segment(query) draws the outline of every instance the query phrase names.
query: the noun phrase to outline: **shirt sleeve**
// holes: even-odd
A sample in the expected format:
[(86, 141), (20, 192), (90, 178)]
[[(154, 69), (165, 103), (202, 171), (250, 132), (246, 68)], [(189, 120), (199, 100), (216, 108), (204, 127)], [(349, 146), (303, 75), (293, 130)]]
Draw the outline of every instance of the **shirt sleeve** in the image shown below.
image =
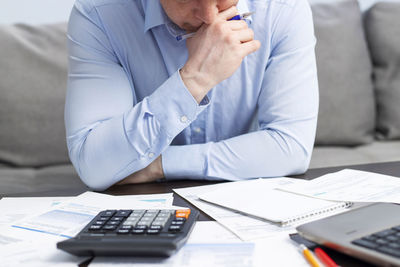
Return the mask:
[(314, 143), (318, 111), (318, 86), (315, 56), (315, 37), (310, 6), (306, 0), (295, 1), (294, 6), (280, 13), (272, 37), (272, 51), (264, 74), (262, 87), (258, 102), (258, 120), (259, 130), (218, 142), (213, 143), (179, 146), (171, 146), (163, 152), (162, 162), (166, 179), (185, 178), (189, 177), (197, 179), (220, 180), (218, 179), (236, 180), (260, 177), (274, 177), (304, 173), (308, 169)]
[(169, 78), (149, 96), (137, 103), (133, 87), (129, 81), (114, 52), (100, 21), (93, 8), (77, 1), (72, 11), (68, 28), (68, 40), (69, 62), (68, 84), (65, 109), (65, 120), (68, 150), (71, 160), (83, 182), (93, 189), (103, 190), (131, 174), (146, 167), (166, 149), (176, 135), (189, 125), (207, 105), (199, 105), (184, 85), (178, 71)]

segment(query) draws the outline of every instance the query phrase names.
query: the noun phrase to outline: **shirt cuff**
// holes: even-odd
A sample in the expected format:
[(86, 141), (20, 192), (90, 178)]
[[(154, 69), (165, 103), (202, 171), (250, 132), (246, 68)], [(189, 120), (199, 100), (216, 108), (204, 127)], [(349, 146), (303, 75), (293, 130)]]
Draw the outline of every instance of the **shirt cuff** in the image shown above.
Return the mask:
[(149, 109), (158, 121), (159, 121), (169, 137), (173, 138), (194, 121), (197, 117), (209, 104), (208, 98), (206, 104), (200, 105), (197, 102), (185, 86), (181, 78), (178, 70), (167, 80), (151, 95), (148, 98)]
[(186, 179), (190, 178), (191, 179), (202, 180), (206, 179), (207, 164), (208, 152), (211, 142), (206, 144), (185, 145), (181, 146), (169, 146), (162, 154), (162, 165), (164, 173), (166, 180)]

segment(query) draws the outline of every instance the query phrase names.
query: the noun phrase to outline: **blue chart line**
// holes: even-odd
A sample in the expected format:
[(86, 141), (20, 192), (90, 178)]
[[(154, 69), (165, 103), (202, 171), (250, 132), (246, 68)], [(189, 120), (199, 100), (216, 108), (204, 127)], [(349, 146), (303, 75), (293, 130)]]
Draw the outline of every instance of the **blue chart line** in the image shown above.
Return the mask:
[(15, 225), (12, 225), (12, 227), (26, 230), (37, 232), (48, 234), (54, 235), (57, 236), (62, 236), (68, 238), (72, 238), (72, 236), (62, 235), (58, 234), (45, 231), (31, 228), (23, 227)]

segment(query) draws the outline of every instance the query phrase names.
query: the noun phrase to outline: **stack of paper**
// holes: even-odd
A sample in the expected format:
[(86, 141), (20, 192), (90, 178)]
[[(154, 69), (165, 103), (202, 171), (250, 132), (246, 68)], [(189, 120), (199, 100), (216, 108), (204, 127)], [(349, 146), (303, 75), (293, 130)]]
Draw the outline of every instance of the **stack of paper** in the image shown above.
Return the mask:
[(400, 179), (396, 177), (368, 172), (348, 169), (343, 170), (338, 172), (325, 175), (310, 181), (304, 184), (280, 185), (279, 188), (286, 191), (317, 198), (329, 200), (360, 202), (381, 202), (400, 203)]
[(91, 192), (87, 192), (76, 197), (50, 198), (39, 197), (37, 198), (3, 198), (0, 202), (0, 211), (2, 214), (0, 221), (0, 246), (1, 244), (0, 257), (2, 260), (1, 266), (19, 266), (23, 265), (32, 266), (41, 266), (45, 265), (58, 266), (74, 266), (87, 259), (84, 257), (77, 257), (56, 249), (56, 243), (66, 238), (75, 236), (99, 211), (107, 209), (130, 209), (134, 208), (145, 209), (168, 209), (173, 208), (172, 204), (173, 198), (172, 194), (141, 195), (131, 196), (113, 196)]
[[(310, 181), (288, 178), (264, 178), (253, 180), (177, 189), (174, 191), (238, 236), (242, 241), (249, 241), (276, 235), (283, 232), (292, 232), (298, 224), (318, 219), (345, 211), (345, 207), (350, 206), (352, 202), (389, 202), (400, 203), (400, 178), (367, 172), (346, 169), (340, 172), (328, 174)], [(305, 220), (294, 220), (295, 223), (282, 227), (270, 222), (294, 221), (290, 218), (305, 218)]]

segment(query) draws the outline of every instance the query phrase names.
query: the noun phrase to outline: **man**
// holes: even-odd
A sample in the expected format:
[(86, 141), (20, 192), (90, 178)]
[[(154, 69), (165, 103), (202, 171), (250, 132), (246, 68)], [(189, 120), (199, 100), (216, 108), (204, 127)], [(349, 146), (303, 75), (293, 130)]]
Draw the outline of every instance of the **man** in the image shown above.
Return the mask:
[[(152, 181), (162, 178), (221, 179), (234, 180), (259, 177), (271, 177), (302, 173), (308, 168), (315, 136), (318, 105), (318, 90), (314, 50), (315, 42), (311, 12), (307, 0), (92, 0), (77, 0), (71, 14), (68, 33), (69, 47), (69, 75), (65, 117), (70, 158), (82, 180), (93, 189), (102, 190), (116, 183), (135, 183)], [(230, 20), (234, 15), (250, 12), (255, 12), (246, 20)], [(195, 31), (195, 35), (182, 42), (177, 37)]]

